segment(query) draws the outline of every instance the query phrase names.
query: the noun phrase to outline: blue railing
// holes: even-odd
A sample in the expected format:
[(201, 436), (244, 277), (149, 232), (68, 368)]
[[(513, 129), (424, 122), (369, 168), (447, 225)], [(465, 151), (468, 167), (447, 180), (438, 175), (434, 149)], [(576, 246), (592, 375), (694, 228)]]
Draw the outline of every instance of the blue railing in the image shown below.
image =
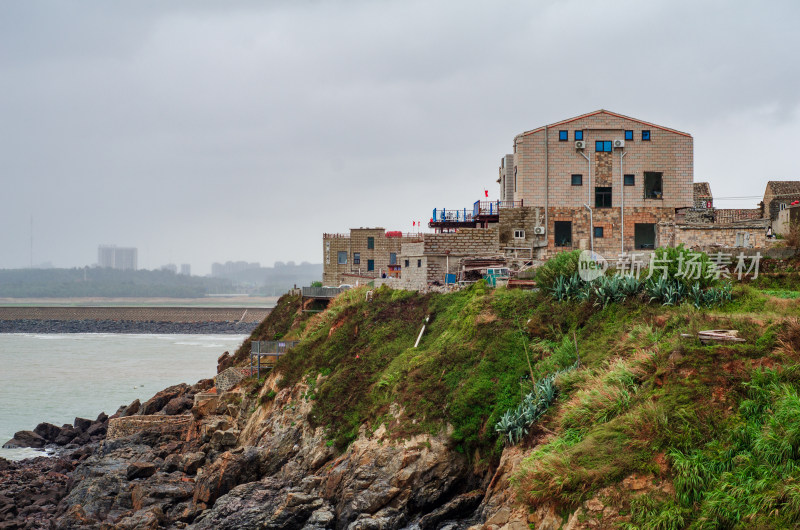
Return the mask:
[(461, 222), (468, 223), (472, 222), (472, 212), (469, 212), (466, 208), (460, 209), (449, 209), (444, 208), (440, 209), (433, 209), (432, 222)]

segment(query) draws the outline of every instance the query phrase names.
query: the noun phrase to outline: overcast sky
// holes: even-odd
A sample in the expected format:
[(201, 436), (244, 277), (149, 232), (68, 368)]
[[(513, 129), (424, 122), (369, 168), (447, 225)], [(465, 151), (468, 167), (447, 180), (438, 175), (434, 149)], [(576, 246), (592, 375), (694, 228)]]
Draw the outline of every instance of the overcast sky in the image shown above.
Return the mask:
[(139, 247), (139, 267), (153, 269), (170, 262), (192, 264), (194, 274), (208, 274), (213, 261), (322, 261), (321, 234), (367, 225), (411, 232), (413, 221), (425, 221), (434, 207), (463, 208), (478, 199), (486, 188), (498, 198), (497, 166), (519, 132), (602, 108), (690, 133), (695, 139), (695, 181), (709, 180), (717, 207), (755, 207), (759, 199), (720, 200), (724, 197), (762, 196), (767, 179), (799, 179), (800, 3), (793, 1), (412, 1), (70, 1), (0, 0), (0, 268), (30, 266), (31, 215), (33, 219), (33, 262), (68, 267), (94, 264), (99, 243)]

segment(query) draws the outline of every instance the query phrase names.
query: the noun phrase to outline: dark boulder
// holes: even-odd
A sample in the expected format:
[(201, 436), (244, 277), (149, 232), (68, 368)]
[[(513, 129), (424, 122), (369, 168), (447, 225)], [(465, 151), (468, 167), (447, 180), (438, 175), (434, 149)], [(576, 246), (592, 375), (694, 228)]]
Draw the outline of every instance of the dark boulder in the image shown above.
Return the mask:
[(15, 433), (14, 437), (3, 445), (3, 448), (21, 448), (25, 447), (38, 448), (43, 448), (47, 441), (41, 436), (32, 431), (20, 431)]
[(34, 432), (43, 438), (48, 442), (54, 442), (59, 435), (61, 430), (58, 426), (48, 423), (41, 423), (34, 428)]
[(146, 478), (152, 476), (156, 471), (156, 466), (150, 462), (133, 462), (127, 466), (126, 476), (128, 480), (132, 480), (142, 478)]
[(73, 423), (76, 430), (80, 433), (84, 432), (92, 425), (92, 421), (84, 418), (76, 417)]
[(78, 434), (71, 425), (66, 425), (60, 429), (58, 436), (54, 439), (54, 443), (61, 445), (65, 445), (70, 443)]
[(141, 415), (152, 415), (164, 408), (171, 400), (184, 394), (191, 388), (185, 384), (179, 384), (167, 388), (159, 392), (154, 396), (143, 404), (141, 410)]
[(138, 413), (141, 407), (141, 404), (138, 398), (131, 403), (131, 404), (127, 406), (121, 416), (130, 416), (134, 415)]
[(170, 400), (164, 407), (163, 410), (166, 415), (177, 415), (182, 413), (191, 409), (194, 403), (192, 399), (185, 396), (180, 396)]

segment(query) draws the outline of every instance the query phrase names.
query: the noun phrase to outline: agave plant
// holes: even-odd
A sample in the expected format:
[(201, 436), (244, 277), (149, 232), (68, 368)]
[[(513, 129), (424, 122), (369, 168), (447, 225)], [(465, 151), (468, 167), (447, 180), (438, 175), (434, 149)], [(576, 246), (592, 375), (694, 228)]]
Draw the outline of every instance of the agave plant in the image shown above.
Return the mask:
[(620, 278), (619, 283), (620, 289), (625, 296), (626, 297), (632, 297), (636, 295), (642, 288), (642, 282), (635, 276), (628, 274), (617, 276)]
[(697, 308), (702, 307), (705, 303), (705, 294), (699, 283), (695, 282), (689, 292), (689, 297), (691, 298), (693, 305)]

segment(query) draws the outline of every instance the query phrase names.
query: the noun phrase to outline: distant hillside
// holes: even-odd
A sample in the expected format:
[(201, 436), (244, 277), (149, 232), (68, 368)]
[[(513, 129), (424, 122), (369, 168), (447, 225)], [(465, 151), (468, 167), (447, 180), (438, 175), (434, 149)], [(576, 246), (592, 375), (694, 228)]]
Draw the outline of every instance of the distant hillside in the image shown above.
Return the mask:
[(299, 286), (308, 285), (312, 282), (321, 280), (323, 272), (323, 265), (304, 262), (300, 264), (277, 262), (274, 267), (258, 267), (225, 274), (218, 275), (217, 277), (229, 280), (239, 287), (244, 289), (252, 294), (279, 295), (295, 285)]
[(73, 269), (10, 269), (0, 270), (0, 297), (25, 298), (116, 297), (144, 297), (197, 298), (212, 294), (234, 292), (234, 283), (227, 279), (186, 276), (167, 271), (122, 271), (105, 268), (75, 268)]

